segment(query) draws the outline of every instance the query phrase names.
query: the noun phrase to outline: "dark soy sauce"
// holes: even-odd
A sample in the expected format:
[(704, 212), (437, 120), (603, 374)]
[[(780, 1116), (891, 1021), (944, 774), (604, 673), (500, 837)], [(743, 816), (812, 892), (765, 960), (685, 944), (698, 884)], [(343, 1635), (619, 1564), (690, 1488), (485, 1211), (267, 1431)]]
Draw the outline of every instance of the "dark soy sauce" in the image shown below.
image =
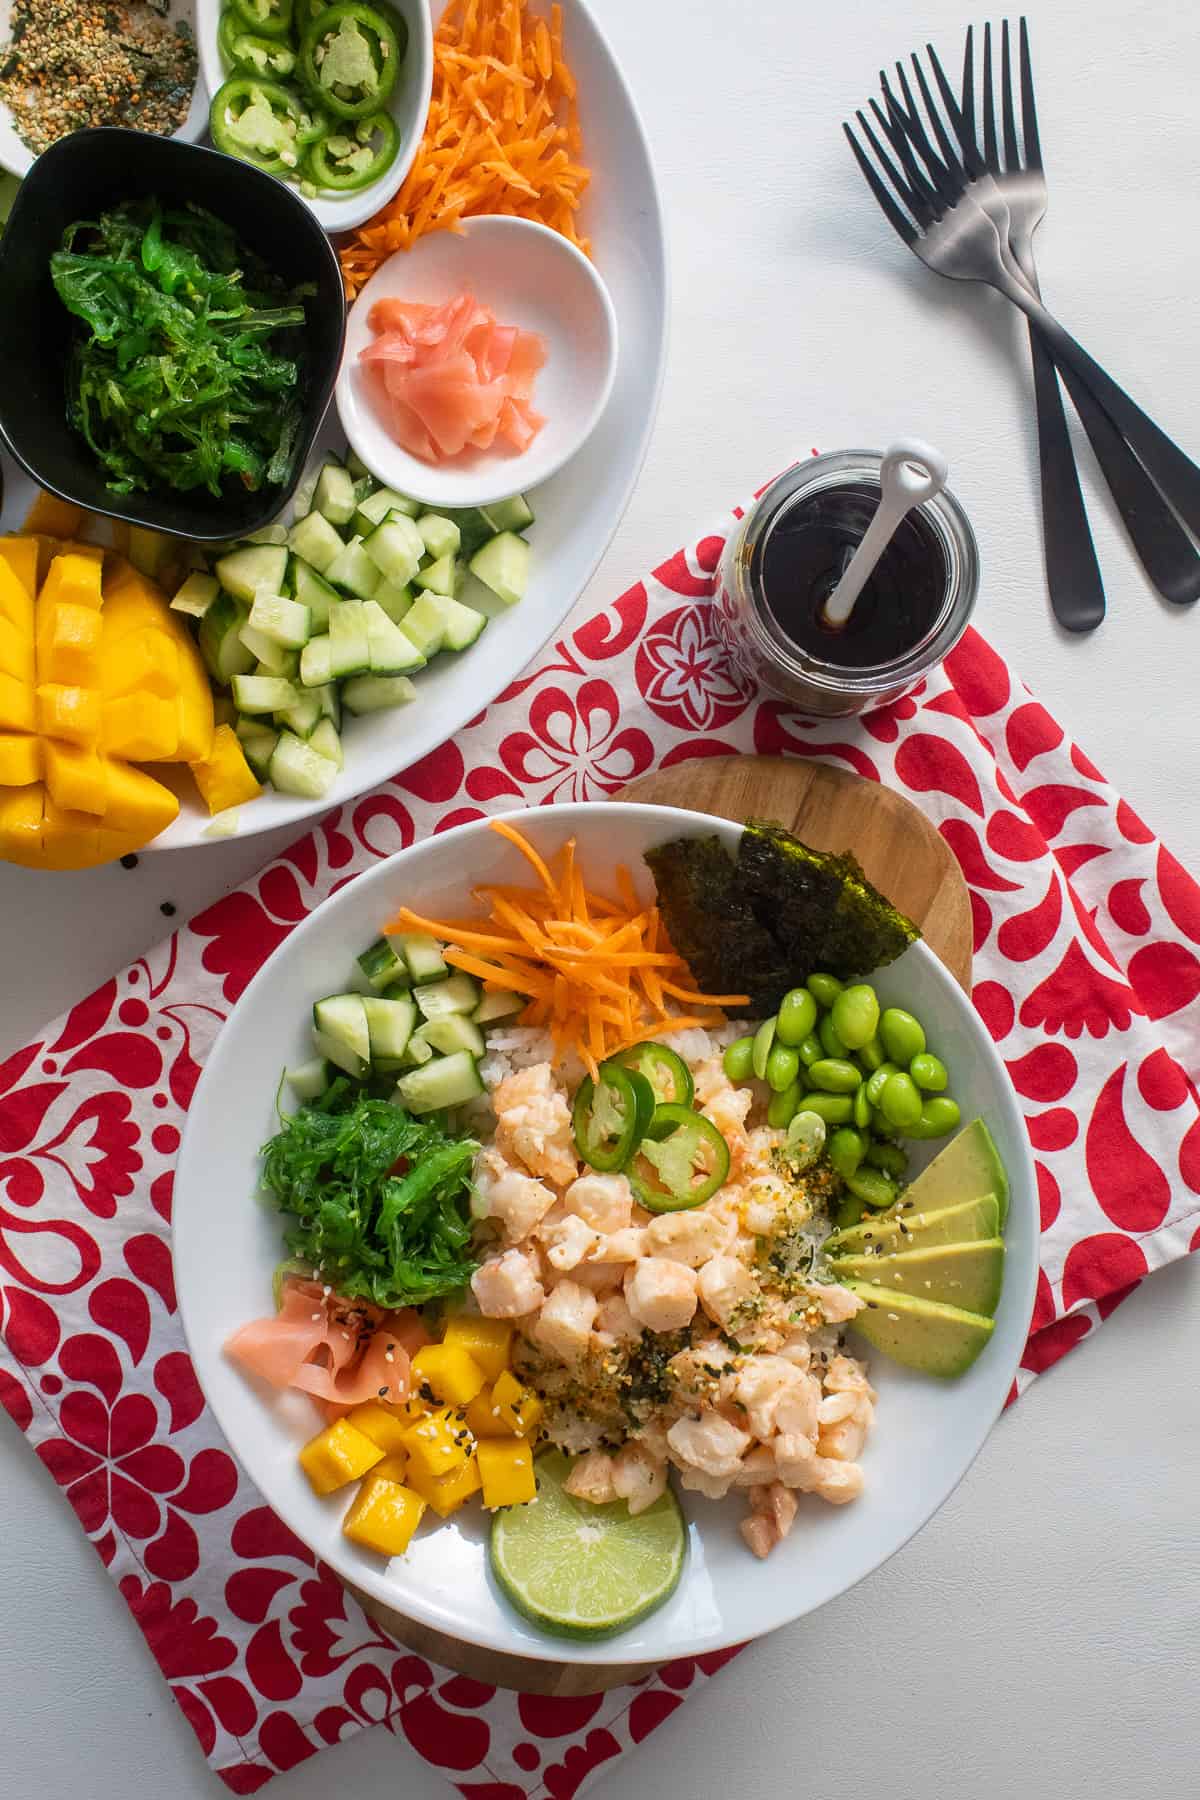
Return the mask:
[(942, 544), (918, 507), (905, 517), (865, 586), (845, 627), (833, 628), (823, 622), (822, 612), (879, 506), (880, 487), (857, 482), (835, 486), (799, 501), (775, 523), (759, 553), (758, 583), (776, 627), (798, 649), (815, 660), (855, 669), (900, 660), (928, 636), (946, 600), (948, 571)]

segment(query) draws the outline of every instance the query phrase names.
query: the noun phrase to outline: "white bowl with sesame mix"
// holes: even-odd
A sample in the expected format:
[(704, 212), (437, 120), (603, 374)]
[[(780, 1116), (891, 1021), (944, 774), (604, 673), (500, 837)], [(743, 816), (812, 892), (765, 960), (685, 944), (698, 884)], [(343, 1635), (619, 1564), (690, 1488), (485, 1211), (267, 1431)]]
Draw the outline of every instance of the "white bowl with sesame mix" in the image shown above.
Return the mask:
[[(128, 25), (112, 25), (116, 10), (96, 0), (0, 0), (0, 166), (19, 177), (25, 176), (39, 152), (68, 132), (96, 125), (121, 125), (197, 141), (206, 129), (209, 103), (196, 48), (195, 0), (135, 0), (121, 11)], [(143, 52), (149, 48), (158, 78), (154, 92), (145, 90)]]

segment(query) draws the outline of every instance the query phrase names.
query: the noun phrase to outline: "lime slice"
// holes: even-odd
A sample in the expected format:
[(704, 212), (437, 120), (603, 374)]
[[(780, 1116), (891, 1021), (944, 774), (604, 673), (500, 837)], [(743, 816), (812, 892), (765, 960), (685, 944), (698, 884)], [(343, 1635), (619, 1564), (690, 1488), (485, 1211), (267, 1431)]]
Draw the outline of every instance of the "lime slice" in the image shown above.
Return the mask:
[(538, 1495), (535, 1502), (498, 1511), (492, 1523), (490, 1543), (491, 1569), (504, 1592), (519, 1611), (544, 1630), (565, 1637), (600, 1637), (622, 1631), (665, 1602), (679, 1582), (685, 1557), (686, 1529), (677, 1501), (669, 1490), (645, 1511), (631, 1518), (624, 1500), (600, 1506), (569, 1496), (562, 1487), (572, 1467), (571, 1460), (553, 1449), (539, 1457), (536, 1464)]

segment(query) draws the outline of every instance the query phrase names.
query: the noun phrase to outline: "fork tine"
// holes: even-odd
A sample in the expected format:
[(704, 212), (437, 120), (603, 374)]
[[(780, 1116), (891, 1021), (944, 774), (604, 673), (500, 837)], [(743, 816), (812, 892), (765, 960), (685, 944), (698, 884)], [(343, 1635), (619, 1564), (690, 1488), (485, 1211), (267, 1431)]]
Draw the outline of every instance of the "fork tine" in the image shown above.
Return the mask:
[(1001, 79), (1005, 167), (1009, 171), (1019, 170), (1021, 166), (1020, 151), (1014, 108), (1009, 22), (1006, 18), (1002, 24), (1002, 74)]
[[(975, 111), (975, 58), (973, 25), (968, 25), (964, 53), (961, 98), (961, 110), (964, 124), (978, 155), (978, 140)], [(931, 46), (927, 46), (944, 96), (948, 97), (949, 89)]]
[[(915, 75), (929, 120), (940, 151), (948, 168), (956, 163), (958, 158), (943, 124), (917, 54), (913, 52), (911, 59)], [(953, 126), (953, 113), (950, 120)]]
[(1041, 172), (1043, 167), (1034, 94), (1028, 34), (1026, 19), (1022, 16), (1019, 23), (1019, 44), (1022, 121), (1026, 167)]
[[(896, 105), (908, 133), (929, 170), (933, 184), (946, 206), (954, 205), (962, 190), (955, 183), (948, 166), (956, 161), (953, 149), (941, 128), (940, 120), (932, 109), (930, 115), (946, 158), (945, 162), (939, 161), (926, 132), (902, 64), (897, 63), (897, 74), (904, 95), (905, 110)], [(928, 90), (924, 89), (927, 105), (929, 101)], [(885, 89), (891, 99), (890, 91)]]
[(862, 150), (849, 125), (844, 122), (843, 129), (859, 166), (884, 214), (904, 243), (911, 248), (916, 241), (918, 234), (912, 223), (901, 211), (887, 190)]
[(945, 180), (945, 172), (939, 164), (918, 115), (902, 66), (898, 63), (897, 69), (904, 96), (904, 106), (896, 99), (885, 74), (881, 72), (881, 87), (887, 103), (890, 122), (887, 128), (891, 140), (902, 153), (901, 144), (906, 142), (910, 151), (914, 145), (929, 171), (928, 178), (917, 168), (930, 201), (944, 205), (952, 204), (954, 196)]
[(991, 29), (990, 23), (985, 23), (983, 57), (983, 97), (982, 102), (984, 137), (984, 162), (991, 173), (995, 174), (1000, 172), (995, 119), (994, 98), (992, 70)]
[(917, 166), (903, 122), (903, 117), (896, 105), (893, 97), (888, 94), (889, 117), (885, 115), (874, 98), (870, 101), (871, 108), (889, 142), (899, 158), (910, 193), (910, 205), (921, 226), (926, 229), (944, 213), (946, 203)]
[[(973, 27), (968, 27), (968, 47), (964, 61), (964, 76), (962, 104), (955, 96), (932, 44), (926, 43), (926, 53), (933, 71), (943, 103), (961, 147), (964, 164), (973, 179), (985, 172), (976, 137), (974, 110), (973, 71)], [(931, 108), (931, 117), (936, 118)]]

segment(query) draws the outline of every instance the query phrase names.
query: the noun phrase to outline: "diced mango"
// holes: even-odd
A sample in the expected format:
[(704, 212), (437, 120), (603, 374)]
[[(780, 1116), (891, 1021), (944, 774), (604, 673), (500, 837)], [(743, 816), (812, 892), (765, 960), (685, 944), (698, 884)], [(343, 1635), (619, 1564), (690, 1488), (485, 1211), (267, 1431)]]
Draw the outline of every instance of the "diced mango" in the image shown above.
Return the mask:
[(388, 1557), (403, 1555), (425, 1511), (425, 1500), (411, 1489), (373, 1473), (364, 1480), (357, 1496), (346, 1513), (342, 1528), (344, 1535), (363, 1547)]
[(443, 1475), (459, 1467), (466, 1461), (472, 1439), (465, 1423), (450, 1408), (442, 1408), (430, 1412), (408, 1428), (404, 1434), (403, 1445), (410, 1457), (410, 1468), (418, 1468), (432, 1476)]
[(441, 1476), (431, 1476), (415, 1466), (410, 1466), (406, 1477), (408, 1485), (424, 1499), (442, 1519), (462, 1506), (467, 1499), (480, 1490), (481, 1479), (476, 1458), (472, 1455), (461, 1467)]
[(79, 810), (59, 807), (47, 790), (45, 794), (39, 867), (60, 871), (73, 871), (95, 866), (108, 857), (103, 845), (101, 821), (95, 816)]
[(483, 1505), (489, 1509), (528, 1502), (536, 1497), (532, 1445), (525, 1439), (486, 1439), (479, 1442), (476, 1453), (483, 1492)]
[(102, 604), (102, 562), (98, 556), (87, 552), (63, 550), (52, 558), (44, 581), (40, 589), (37, 602), (39, 614), (62, 603), (74, 604), (99, 612)]
[[(210, 681), (195, 641), (181, 621), (176, 623), (179, 759), (191, 763), (212, 757), (215, 725), (214, 698)], [(262, 790), (255, 782), (253, 793), (243, 793), (242, 799), (254, 798)]]
[(36, 690), (38, 727), (44, 736), (61, 738), (74, 743), (94, 745), (99, 737), (101, 716), (99, 696), (94, 690), (76, 685), (41, 683)]
[(21, 787), (41, 779), (43, 740), (36, 736), (24, 733), (0, 732), (0, 789)]
[(165, 761), (174, 759), (178, 745), (177, 705), (174, 701), (136, 692), (103, 702), (103, 746), (105, 750), (133, 761)]
[(26, 534), (42, 533), (59, 538), (69, 538), (79, 531), (85, 517), (85, 508), (40, 490), (26, 516), (22, 529)]
[(102, 816), (107, 811), (108, 799), (105, 761), (92, 745), (65, 742), (47, 738), (44, 742), (45, 779), (48, 792), (57, 807)]
[(23, 866), (34, 867), (40, 865), (45, 795), (41, 782), (0, 794), (0, 858)]
[(363, 1475), (383, 1458), (381, 1449), (350, 1423), (347, 1417), (333, 1423), (308, 1442), (299, 1453), (299, 1461), (315, 1491), (319, 1494), (326, 1494)]
[(381, 1461), (372, 1468), (371, 1475), (380, 1475), (392, 1481), (403, 1484), (406, 1480), (408, 1468), (408, 1456), (401, 1451), (385, 1455)]
[(105, 635), (101, 652), (100, 684), (105, 696), (116, 697), (136, 692), (144, 693), (164, 699), (173, 699), (178, 693), (179, 658), (178, 647), (170, 635), (156, 626), (142, 626), (112, 644), (108, 636), (108, 620), (105, 612)]
[(486, 1382), (483, 1371), (462, 1345), (444, 1343), (425, 1346), (417, 1352), (412, 1361), (412, 1375), (415, 1385), (427, 1384), (438, 1399), (450, 1406), (464, 1406), (477, 1396)]
[(510, 1320), (490, 1319), (461, 1313), (448, 1321), (443, 1336), (443, 1345), (464, 1349), (489, 1382), (494, 1382), (508, 1366), (514, 1327)]
[(263, 790), (246, 761), (241, 741), (229, 724), (223, 724), (210, 732), (211, 742), (209, 754), (205, 759), (191, 761), (190, 766), (198, 788), (210, 812), (216, 813), (256, 798)]
[(175, 820), (179, 810), (178, 796), (146, 771), (115, 759), (107, 761), (107, 808), (104, 822), (106, 828), (136, 837), (135, 848), (150, 841)]
[(491, 1396), (492, 1408), (513, 1435), (527, 1436), (535, 1432), (544, 1414), (544, 1407), (536, 1394), (522, 1386), (509, 1371), (504, 1371), (493, 1385)]
[(101, 636), (101, 613), (92, 608), (65, 601), (46, 608), (39, 600), (37, 623), (38, 642), (37, 649), (39, 679), (45, 682), (94, 686), (98, 676), (99, 664), (97, 652)]
[(491, 1390), (486, 1388), (466, 1407), (465, 1422), (475, 1438), (492, 1437), (506, 1437), (514, 1435), (509, 1424), (501, 1418), (499, 1408), (493, 1406)]
[(37, 585), (38, 543), (35, 537), (11, 535), (0, 538), (0, 562), (13, 574), (31, 602), (35, 597)]
[(0, 730), (31, 731), (36, 729), (36, 713), (33, 688), (26, 682), (19, 681), (9, 674), (0, 673)]
[(32, 685), (35, 678), (35, 664), (33, 643), (29, 635), (9, 618), (0, 613), (0, 672), (25, 685)]
[(369, 1438), (385, 1453), (404, 1453), (404, 1436), (411, 1423), (403, 1414), (376, 1400), (368, 1400), (353, 1408), (347, 1416), (351, 1424)]

